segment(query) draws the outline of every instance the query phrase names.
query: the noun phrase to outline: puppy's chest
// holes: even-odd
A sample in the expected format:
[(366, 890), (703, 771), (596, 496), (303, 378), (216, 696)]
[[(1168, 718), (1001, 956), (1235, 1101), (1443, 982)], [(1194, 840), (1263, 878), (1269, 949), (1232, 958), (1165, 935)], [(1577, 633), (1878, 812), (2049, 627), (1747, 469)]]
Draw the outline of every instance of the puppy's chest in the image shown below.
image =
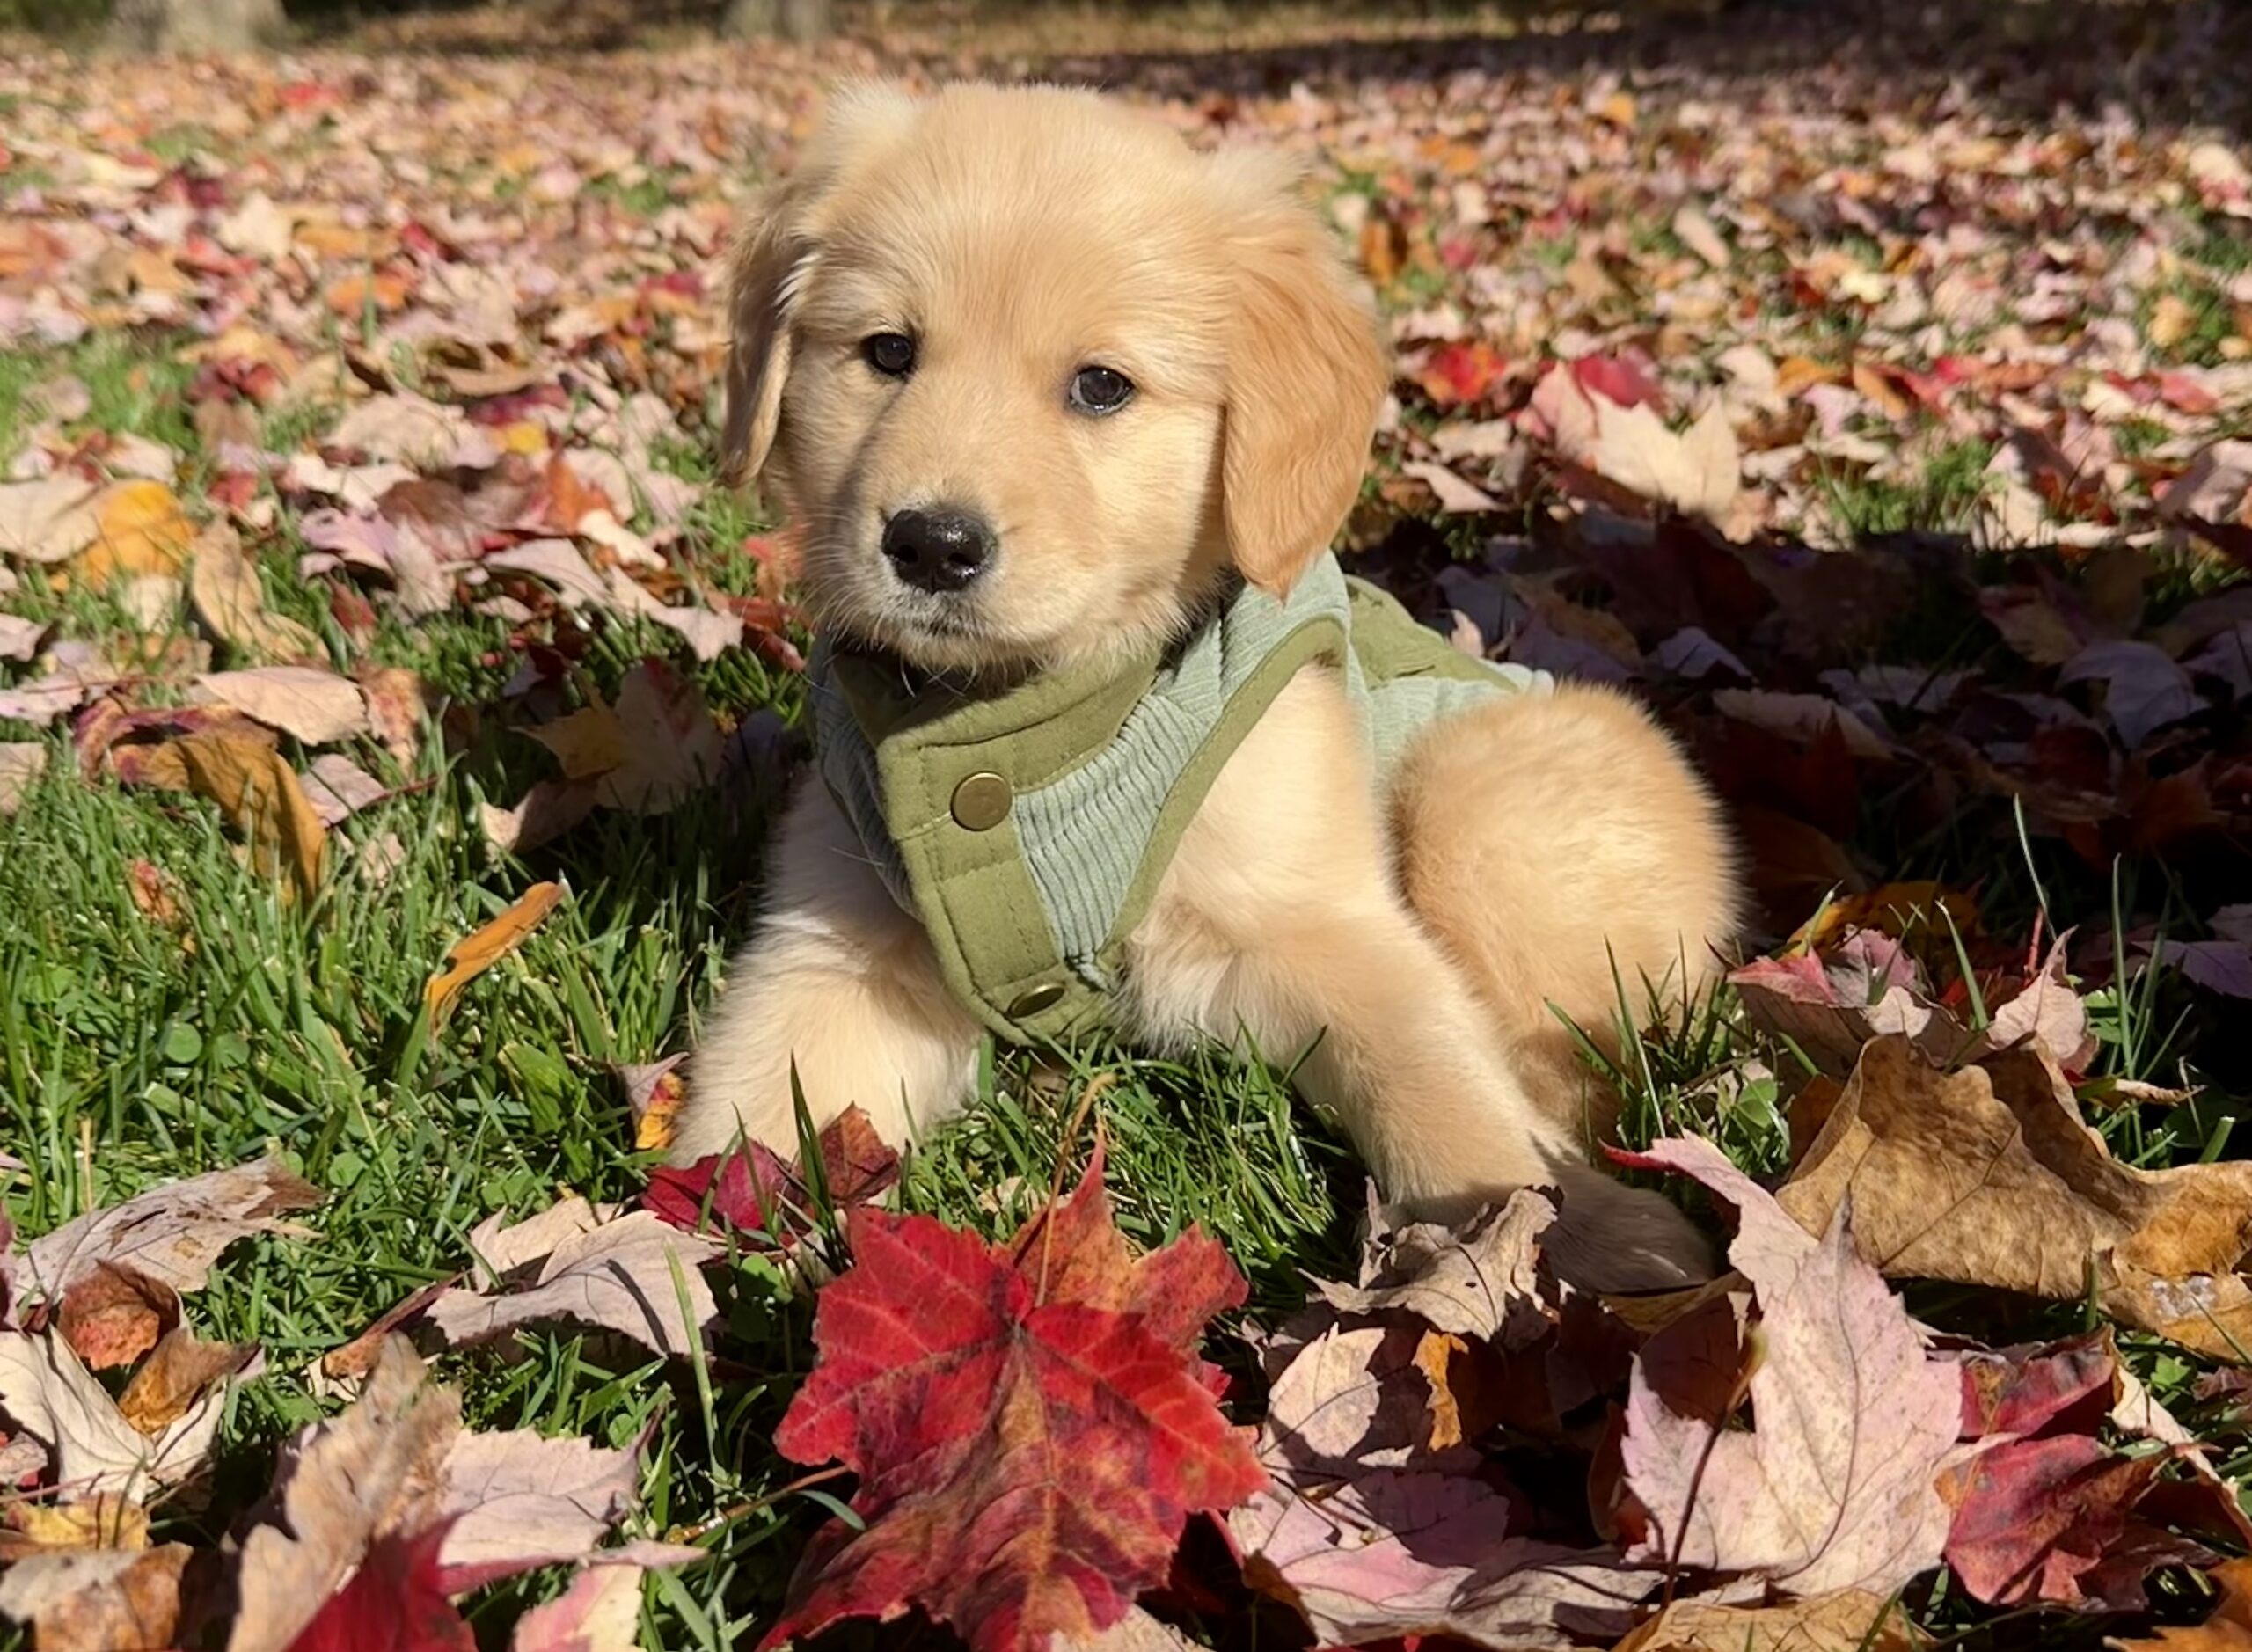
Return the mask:
[[(1246, 588), (1171, 653), (1097, 671), (1041, 676), (1003, 693), (976, 695), (916, 678), (896, 661), (818, 645), (811, 679), (821, 774), (896, 901), (925, 925), (948, 984), (983, 1023), (1010, 1042), (1042, 1042), (1100, 1029), (1116, 1021), (1130, 946), (1215, 783), (1288, 683), (1308, 666), (1329, 665), (1345, 689), (1348, 735), (1380, 772), (1431, 722), (1495, 695), (1546, 690), (1539, 674), (1466, 659), (1373, 588), (1346, 580), (1333, 558), (1322, 558), (1284, 602)], [(1287, 815), (1294, 801), (1281, 784), (1272, 806)]]

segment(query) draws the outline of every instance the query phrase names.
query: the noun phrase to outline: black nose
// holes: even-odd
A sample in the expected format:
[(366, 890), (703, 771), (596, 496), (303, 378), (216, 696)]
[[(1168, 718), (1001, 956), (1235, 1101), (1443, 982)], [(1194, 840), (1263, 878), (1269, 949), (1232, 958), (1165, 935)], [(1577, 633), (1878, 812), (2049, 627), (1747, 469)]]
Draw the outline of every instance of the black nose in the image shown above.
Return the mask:
[(918, 588), (935, 592), (956, 592), (967, 587), (983, 573), (995, 551), (992, 531), (982, 517), (969, 512), (944, 507), (900, 511), (888, 518), (881, 545), (903, 581)]

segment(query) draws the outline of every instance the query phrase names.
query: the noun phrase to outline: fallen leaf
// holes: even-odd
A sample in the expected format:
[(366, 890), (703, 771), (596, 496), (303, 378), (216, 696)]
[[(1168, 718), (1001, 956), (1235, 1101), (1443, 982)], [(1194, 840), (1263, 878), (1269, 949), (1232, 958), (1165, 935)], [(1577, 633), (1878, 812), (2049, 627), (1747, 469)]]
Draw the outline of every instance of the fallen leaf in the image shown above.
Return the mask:
[(242, 1239), (264, 1232), (302, 1239), (309, 1231), (281, 1218), (289, 1213), (311, 1209), (321, 1202), (321, 1192), (291, 1173), (279, 1159), (265, 1158), (247, 1165), (160, 1185), (114, 1206), (89, 1212), (33, 1242), (24, 1260), (26, 1283), (34, 1295), (55, 1299), (106, 1264), (118, 1264), (185, 1294), (202, 1289), (211, 1267), (224, 1250)]
[(1440, 1332), (1495, 1341), (1505, 1348), (1521, 1347), (1546, 1334), (1552, 1326), (1539, 1298), (1536, 1270), (1540, 1237), (1558, 1216), (1554, 1202), (1539, 1192), (1521, 1189), (1501, 1208), (1482, 1212), (1459, 1230), (1429, 1222), (1378, 1225), (1364, 1246), (1357, 1286), (1315, 1281), (1315, 1288), (1325, 1300), (1342, 1312), (1367, 1315), (1395, 1309), (1411, 1313)]
[(1898, 754), (1890, 735), (1875, 727), (1840, 705), (1820, 695), (1758, 690), (1722, 689), (1711, 697), (1715, 710), (1796, 742), (1812, 742), (1826, 729), (1836, 730), (1849, 754), (1866, 760), (1888, 761)]
[(1626, 1567), (1613, 1552), (1582, 1551), (1509, 1534), (1512, 1502), (1480, 1480), (1456, 1474), (1378, 1470), (1316, 1500), (1294, 1494), (1263, 1493), (1230, 1517), (1230, 1527), (1246, 1556), (1246, 1581), (1297, 1608), (1322, 1647), (1389, 1642), (1402, 1635), (1442, 1635), (1494, 1648), (1566, 1648), (1586, 1637), (1614, 1638), (1631, 1623), (1634, 1604), (1658, 1590), (1660, 1572)]
[(624, 1086), (626, 1100), (635, 1122), (635, 1151), (661, 1151), (672, 1144), (677, 1115), (686, 1098), (685, 1080), (675, 1071), (686, 1056), (678, 1054), (651, 1064), (614, 1064), (612, 1070)]
[(324, 1355), (316, 1363), (319, 1379), (333, 1385), (355, 1384), (367, 1376), (392, 1332), (420, 1315), (440, 1295), (457, 1283), (458, 1274), (432, 1281), (398, 1302), (349, 1342)]
[(1939, 1489), (1955, 1511), (1944, 1557), (1956, 1579), (1975, 1598), (1991, 1604), (2015, 1605), (2040, 1602), (2131, 1611), (2146, 1607), (2142, 1583), (2146, 1572), (2163, 1564), (2198, 1564), (2216, 1558), (2201, 1546), (2149, 1527), (2140, 1541), (2131, 1542), (2136, 1505), (2149, 1492), (2168, 1459), (2165, 1453), (2123, 1454), (2087, 1435), (2064, 1435), (2049, 1438), (2006, 1441), (1942, 1472)]
[(528, 1612), (517, 1623), (509, 1644), (511, 1652), (639, 1652), (643, 1571), (636, 1566), (609, 1564), (582, 1569), (562, 1597)]
[(393, 461), (421, 471), (486, 467), (497, 462), (500, 450), (484, 433), (471, 424), (460, 410), (411, 395), (393, 394), (371, 397), (349, 409), (326, 440), (331, 447), (354, 450), (374, 459)]
[(0, 613), (0, 661), (26, 662), (35, 658), (51, 628), (46, 624), (11, 614)]
[(384, 1531), (375, 1536), (341, 1589), (322, 1604), (310, 1622), (289, 1642), (289, 1652), (478, 1652), (474, 1634), (448, 1597), (437, 1574), (437, 1553), (443, 1541), (442, 1528)]
[(176, 495), (164, 482), (139, 479), (116, 482), (103, 490), (94, 502), (97, 531), (92, 541), (73, 566), (77, 577), (91, 588), (102, 588), (119, 576), (153, 574), (177, 575), (182, 574), (194, 534)]
[(310, 745), (326, 744), (368, 729), (367, 705), (357, 685), (326, 668), (273, 666), (203, 674), (197, 685), (216, 700)]
[(130, 1426), (145, 1436), (159, 1436), (202, 1400), (214, 1384), (245, 1374), (259, 1353), (254, 1345), (202, 1341), (186, 1326), (177, 1326), (165, 1333), (147, 1361), (134, 1374), (119, 1400), (119, 1413)]
[(500, 915), (449, 948), (443, 969), (431, 978), (425, 990), (426, 1011), (433, 1026), (442, 1025), (464, 986), (503, 957), (518, 948), (565, 898), (566, 890), (559, 882), (548, 881), (535, 884)]
[(27, 481), (0, 483), (0, 552), (37, 564), (65, 561), (94, 543), (101, 532), (96, 485), (66, 472)]
[(459, 1400), (452, 1390), (431, 1385), (419, 1359), (400, 1338), (385, 1343), (359, 1400), (337, 1417), (309, 1426), (286, 1457), (272, 1515), (243, 1539), (236, 1613), (226, 1652), (286, 1652), (318, 1618), (381, 1537), (429, 1531), (445, 1492), (445, 1461), (460, 1430)]
[(543, 780), (536, 783), (515, 808), (505, 809), (480, 803), (479, 814), (481, 830), (489, 845), (501, 853), (523, 855), (571, 830), (591, 815), (598, 801), (593, 781)]
[(182, 1575), (194, 1551), (178, 1542), (143, 1550), (105, 1549), (34, 1556), (17, 1562), (0, 1575), (0, 1613), (32, 1626), (39, 1652), (156, 1652), (172, 1647), (179, 1619), (179, 1591)]
[(318, 896), (326, 859), (326, 833), (287, 762), (273, 749), (233, 734), (192, 735), (172, 743), (171, 749), (178, 754), (188, 788), (213, 800), (251, 846), (252, 866), (268, 875), (288, 874), (283, 896), (309, 903)]
[(1204, 1321), (1243, 1299), (1244, 1285), (1217, 1245), (1193, 1229), (1162, 1249), (1134, 1261), (1110, 1220), (1098, 1151), (1078, 1189), (998, 1246), (922, 1216), (896, 1217), (863, 1206), (847, 1217), (854, 1267), (820, 1292), (815, 1321), (817, 1362), (776, 1433), (777, 1449), (801, 1464), (837, 1459), (861, 1477), (852, 1504), (860, 1530), (833, 1523), (817, 1532), (800, 1562), (783, 1614), (762, 1644), (771, 1648), (847, 1617), (892, 1617), (912, 1603), (960, 1631), (978, 1652), (1033, 1652), (1053, 1633), (1082, 1637), (1118, 1621), (1139, 1590), (1159, 1583), (1188, 1513), (1226, 1509), (1266, 1482), (1245, 1435), (1229, 1426), (1212, 1399), (1217, 1374), (1194, 1354)]
[(1418, 479), (1429, 487), (1442, 510), (1450, 513), (1488, 513), (1502, 509), (1500, 501), (1439, 464), (1424, 461), (1411, 461), (1401, 464), (1400, 473)]
[(437, 1296), (426, 1312), (426, 1321), (448, 1346), (464, 1346), (499, 1337), (521, 1326), (555, 1320), (617, 1332), (662, 1353), (685, 1356), (701, 1343), (717, 1318), (717, 1307), (698, 1268), (721, 1251), (713, 1241), (674, 1229), (647, 1212), (635, 1210), (565, 1239), (545, 1259), (535, 1277), (520, 1289), (451, 1289)]
[(530, 1217), (510, 1223), (498, 1211), (479, 1222), (470, 1231), (471, 1278), (477, 1290), (488, 1290), (512, 1276), (529, 1274), (567, 1240), (589, 1233), (617, 1217), (620, 1207), (608, 1203), (597, 1208), (581, 1195), (568, 1195)]
[(208, 526), (194, 541), (186, 588), (200, 620), (219, 639), (259, 658), (286, 659), (320, 654), (319, 640), (301, 623), (266, 610), (263, 588), (232, 527), (223, 522)]
[(48, 749), (43, 743), (28, 742), (0, 742), (0, 819), (15, 815), (47, 767)]
[(147, 1437), (131, 1427), (106, 1393), (61, 1338), (0, 1328), (0, 1408), (27, 1435), (45, 1447), (61, 1495), (69, 1501), (113, 1493), (145, 1499), (152, 1489), (166, 1488), (200, 1471), (216, 1438), (223, 1407), (218, 1392), (208, 1393), (159, 1435)]
[(159, 1338), (179, 1323), (179, 1297), (173, 1289), (118, 1262), (104, 1261), (62, 1292), (54, 1317), (56, 1330), (91, 1371), (130, 1363), (157, 1345)]
[(317, 818), (325, 826), (333, 827), (354, 814), (391, 795), (389, 788), (340, 753), (325, 753), (316, 758), (299, 782)]
[(2090, 1267), (2108, 1261), (2157, 1280), (2228, 1274), (2252, 1245), (2252, 1165), (2229, 1161), (2147, 1172), (2117, 1162), (2081, 1120), (2070, 1087), (2051, 1061), (2029, 1048), (2006, 1051), (1953, 1074), (1940, 1073), (1902, 1037), (1883, 1037), (1869, 1043), (1828, 1122), (1778, 1197), (1809, 1232), (1826, 1226), (1848, 1202), (1859, 1251), (1889, 1274), (2006, 1289), (2056, 1299), (2077, 1299), (2087, 1290)]
[(626, 745), (626, 761), (605, 772), (597, 782), (597, 798), (606, 806), (644, 815), (665, 813), (720, 777), (722, 738), (694, 681), (680, 675), (660, 660), (642, 660), (622, 680), (614, 707)]
[[(597, 1545), (636, 1502), (640, 1475), (640, 1449), (610, 1450), (579, 1438), (545, 1438), (530, 1429), (461, 1435), (445, 1459), (445, 1488), (436, 1517), (443, 1530), (435, 1567), (437, 1585), (450, 1596), (544, 1565), (600, 1558)], [(640, 1543), (630, 1546), (641, 1565), (679, 1565), (705, 1558), (702, 1551), (683, 1546)]]
[(568, 541), (557, 539), (534, 540), (493, 553), (483, 559), (483, 567), (530, 574), (554, 587), (567, 608), (589, 606), (605, 610), (611, 605), (611, 588)]
[(2208, 1575), (2219, 1597), (2213, 1612), (2200, 1625), (2161, 1627), (2148, 1637), (2109, 1640), (2106, 1644), (2123, 1652), (2252, 1652), (2252, 1560), (2240, 1559), (2224, 1562)]
[(1730, 250), (1708, 215), (1694, 203), (1685, 203), (1676, 211), (1671, 222), (1672, 233), (1695, 255), (1715, 269), (1725, 269), (1731, 262)]
[(570, 713), (552, 722), (523, 731), (552, 752), (561, 764), (563, 777), (570, 781), (602, 776), (621, 766), (629, 759), (626, 734), (616, 713), (607, 705), (597, 704)]
[(107, 1548), (141, 1550), (149, 1547), (150, 1517), (142, 1504), (112, 1492), (69, 1502), (13, 1502), (0, 1517), (0, 1563), (43, 1552)]
[[(713, 1227), (750, 1238), (769, 1238), (787, 1243), (809, 1229), (817, 1201), (794, 1159), (786, 1164), (763, 1143), (750, 1143), (725, 1155), (707, 1155), (687, 1167), (662, 1166), (654, 1173), (642, 1197), (643, 1207), (674, 1226), (693, 1232), (702, 1224), (707, 1203)], [(899, 1155), (879, 1137), (862, 1108), (853, 1105), (819, 1133), (823, 1195), (830, 1210), (837, 1212), (874, 1200), (898, 1181)]]
[(2104, 640), (2089, 644), (2064, 664), (2057, 676), (2060, 683), (2096, 680), (2105, 684), (2104, 713), (2130, 751), (2142, 747), (2159, 728), (2204, 711), (2207, 703), (2196, 690), (2186, 669), (2154, 644), (2139, 640)]
[(1621, 1162), (1686, 1172), (1737, 1208), (1740, 1226), (1728, 1257), (1751, 1283), (1760, 1316), (1747, 1389), (1754, 1416), (1751, 1431), (1725, 1430), (1671, 1407), (1636, 1362), (1622, 1447), (1629, 1488), (1650, 1512), (1650, 1531), (1629, 1558), (1761, 1576), (1795, 1595), (1817, 1596), (1851, 1589), (1887, 1596), (1937, 1562), (1949, 1523), (1933, 1480), (1955, 1447), (1961, 1407), (1959, 1378), (1949, 1366), (1927, 1357), (1917, 1331), (1875, 1269), (1855, 1255), (1841, 1210), (1818, 1240), (1707, 1142), (1677, 1138)]
[(425, 704), (422, 681), (412, 669), (398, 667), (362, 668), (357, 676), (365, 699), (369, 720), (373, 732), (403, 768), (413, 769), (420, 747)]
[(1619, 1642), (1613, 1652), (1918, 1652), (1931, 1642), (1896, 1601), (1864, 1591), (1850, 1590), (1758, 1608), (1678, 1600)]

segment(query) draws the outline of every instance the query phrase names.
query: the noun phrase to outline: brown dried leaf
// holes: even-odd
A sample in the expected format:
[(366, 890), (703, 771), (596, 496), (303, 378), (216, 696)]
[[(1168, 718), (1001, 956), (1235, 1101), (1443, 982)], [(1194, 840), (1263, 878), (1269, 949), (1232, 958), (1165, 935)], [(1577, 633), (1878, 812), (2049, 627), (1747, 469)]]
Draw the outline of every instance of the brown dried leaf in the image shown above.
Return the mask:
[(1887, 1273), (2005, 1289), (2066, 1300), (2086, 1291), (2091, 1261), (2108, 1261), (2138, 1278), (2181, 1281), (2193, 1276), (2228, 1276), (2252, 1244), (2252, 1164), (2226, 1162), (2146, 1172), (2119, 1163), (2081, 1121), (2069, 1085), (2051, 1061), (2029, 1048), (2007, 1050), (1955, 1074), (1940, 1073), (1902, 1036), (1871, 1041), (1823, 1130), (1779, 1199), (1810, 1232), (1824, 1226), (1849, 1198), (1857, 1249)]
[(55, 1298), (106, 1262), (118, 1262), (183, 1293), (201, 1290), (217, 1256), (236, 1241), (262, 1232), (303, 1238), (309, 1231), (279, 1218), (319, 1204), (321, 1192), (290, 1172), (278, 1158), (269, 1158), (162, 1185), (121, 1202), (77, 1218), (33, 1242), (26, 1254), (24, 1283), (32, 1293)]
[(252, 866), (267, 875), (285, 876), (283, 899), (311, 902), (318, 892), (326, 859), (326, 833), (288, 763), (274, 749), (234, 734), (193, 735), (173, 742), (188, 788), (212, 800), (249, 843)]
[(1916, 1652), (1930, 1641), (1908, 1618), (1897, 1601), (1856, 1590), (1763, 1607), (1747, 1607), (1683, 1601), (1675, 1603), (1619, 1642), (1613, 1652)]
[(197, 684), (216, 699), (308, 745), (324, 745), (364, 731), (368, 727), (367, 708), (360, 690), (349, 680), (325, 668), (274, 666), (203, 674)]
[(39, 1652), (155, 1652), (172, 1646), (179, 1624), (180, 1580), (194, 1551), (183, 1543), (169, 1543), (151, 1550), (106, 1549), (37, 1556), (16, 1563), (0, 1579), (0, 1613), (32, 1626)]
[(221, 640), (252, 654), (270, 659), (287, 659), (320, 653), (319, 641), (309, 629), (293, 619), (267, 611), (257, 570), (244, 552), (233, 527), (222, 521), (207, 527), (195, 539), (186, 588), (200, 619)]
[(119, 1400), (120, 1414), (137, 1432), (152, 1436), (160, 1435), (200, 1402), (211, 1385), (245, 1371), (260, 1352), (255, 1345), (202, 1341), (185, 1325), (167, 1331), (147, 1362), (136, 1371)]

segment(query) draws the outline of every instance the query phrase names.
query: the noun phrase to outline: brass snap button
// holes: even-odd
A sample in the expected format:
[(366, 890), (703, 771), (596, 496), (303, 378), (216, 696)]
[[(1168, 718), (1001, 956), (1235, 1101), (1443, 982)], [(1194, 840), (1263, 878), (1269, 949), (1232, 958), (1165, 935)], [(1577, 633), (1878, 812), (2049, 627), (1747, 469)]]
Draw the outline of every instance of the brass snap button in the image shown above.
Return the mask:
[(1063, 983), (1050, 982), (1033, 987), (1019, 996), (1007, 1008), (1010, 1020), (1021, 1020), (1035, 1015), (1054, 1006), (1064, 997), (1066, 990)]
[(950, 807), (951, 816), (964, 829), (981, 832), (998, 827), (1008, 815), (1013, 801), (1011, 787), (1004, 776), (990, 771), (976, 772), (961, 780), (952, 793)]

